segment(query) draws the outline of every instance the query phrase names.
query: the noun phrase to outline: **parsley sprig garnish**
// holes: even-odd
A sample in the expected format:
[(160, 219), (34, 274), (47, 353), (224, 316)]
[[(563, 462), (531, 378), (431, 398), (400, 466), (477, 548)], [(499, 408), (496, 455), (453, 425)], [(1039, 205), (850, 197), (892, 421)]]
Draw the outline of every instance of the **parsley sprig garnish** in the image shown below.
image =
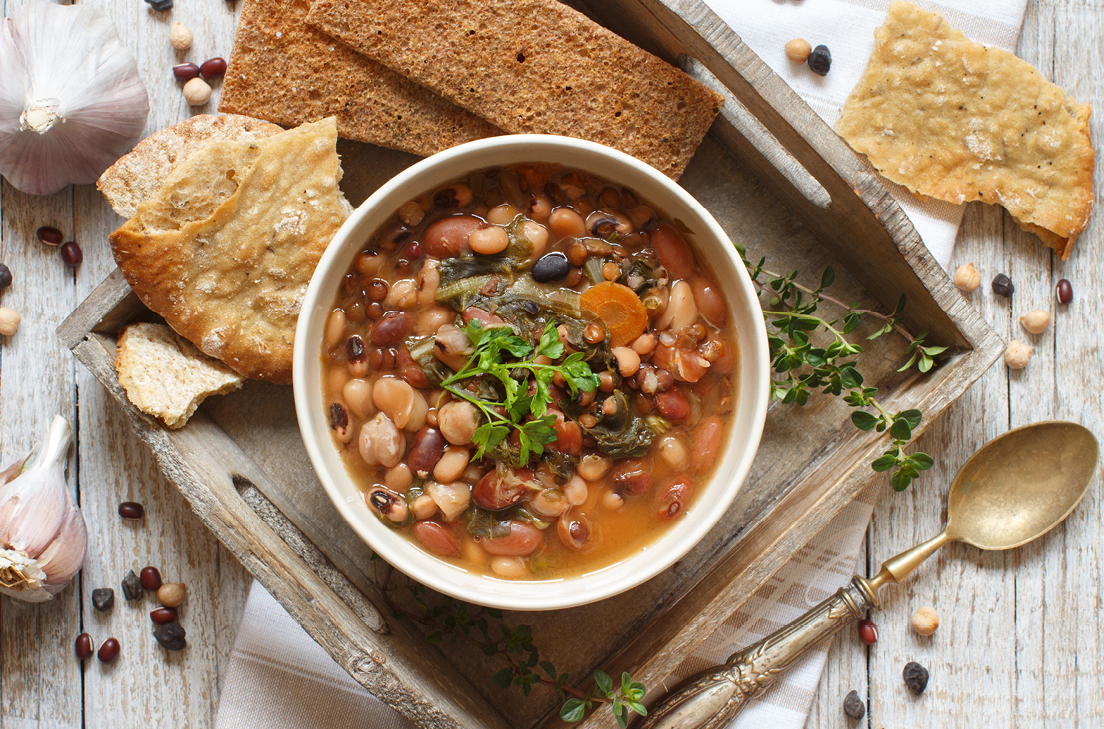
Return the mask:
[[(536, 347), (515, 334), (510, 327), (484, 328), (480, 321), (474, 319), (462, 327), (475, 348), (467, 363), (457, 372), (443, 381), (441, 387), (457, 397), (472, 403), (480, 410), (485, 420), (474, 433), (473, 442), (478, 448), (475, 459), (482, 458), (487, 451), (496, 448), (515, 430), (519, 432), (520, 464), (527, 463), (531, 455), (542, 455), (545, 445), (556, 440), (555, 415), (547, 412), (552, 400), (549, 388), (556, 374), (562, 375), (572, 395), (595, 390), (600, 382), (579, 351), (566, 356), (554, 322), (548, 322)], [(487, 400), (462, 385), (468, 380), (483, 376), (492, 378), (501, 384), (505, 396), (499, 401)], [(535, 360), (542, 355), (552, 360), (554, 364), (541, 364)], [(531, 395), (529, 384), (530, 375), (536, 381)]]

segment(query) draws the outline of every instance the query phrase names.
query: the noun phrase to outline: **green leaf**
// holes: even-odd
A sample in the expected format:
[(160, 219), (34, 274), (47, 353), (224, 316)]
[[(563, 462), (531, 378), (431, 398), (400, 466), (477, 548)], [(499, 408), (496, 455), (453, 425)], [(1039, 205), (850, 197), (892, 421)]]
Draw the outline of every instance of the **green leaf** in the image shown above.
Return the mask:
[(931, 370), (934, 365), (934, 360), (926, 354), (921, 354), (918, 369), (921, 373), (925, 373)]
[(614, 697), (610, 705), (612, 711), (616, 717), (620, 718), (625, 712), (624, 706), (620, 698)]
[(621, 678), (621, 691), (622, 695), (627, 695), (631, 687), (632, 681), (631, 675), (627, 672), (623, 672)]
[(551, 680), (555, 681), (557, 676), (556, 670), (553, 664), (546, 660), (544, 661), (540, 661), (540, 667)]
[(647, 716), (647, 710), (643, 704), (638, 701), (632, 700), (627, 700), (626, 703), (629, 709), (642, 716)]
[(852, 412), (851, 419), (854, 425), (861, 430), (868, 431), (875, 427), (879, 423), (879, 419), (870, 413), (863, 411)]
[(828, 287), (835, 281), (835, 274), (832, 267), (828, 265), (824, 270), (821, 277), (820, 290)]
[(902, 469), (893, 473), (891, 477), (891, 484), (894, 490), (901, 491), (907, 489), (911, 482), (912, 476), (906, 469)]
[(915, 467), (918, 471), (930, 469), (934, 464), (934, 459), (928, 454), (920, 452), (917, 452), (910, 455), (908, 459)]
[(902, 441), (908, 441), (911, 437), (911, 429), (908, 422), (903, 418), (895, 418), (890, 428), (890, 434), (895, 440)]
[(896, 372), (902, 372), (906, 371), (911, 368), (916, 361), (918, 357), (918, 353), (914, 351), (911, 356), (906, 362), (906, 363), (899, 368)]
[(911, 429), (915, 429), (919, 425), (922, 420), (922, 412), (917, 409), (909, 409), (896, 413), (894, 417), (896, 419), (904, 419), (909, 425)]
[(509, 668), (504, 668), (493, 675), (492, 680), (495, 686), (501, 689), (508, 688), (512, 683), (514, 676), (513, 670)]
[(596, 685), (602, 694), (606, 696), (611, 696), (613, 689), (613, 685), (611, 677), (601, 670), (594, 670), (593, 677)]
[(560, 718), (564, 721), (570, 723), (575, 723), (580, 721), (584, 718), (586, 709), (585, 704), (579, 698), (571, 698), (566, 701), (561, 708), (560, 713)]
[(498, 643), (491, 643), (483, 647), (483, 653), (487, 656), (495, 656), (498, 652)]
[(873, 461), (871, 465), (872, 469), (877, 472), (882, 472), (892, 469), (897, 463), (897, 459), (895, 455), (891, 454), (886, 454)]
[(932, 357), (936, 356), (946, 351), (947, 351), (948, 347), (944, 346), (938, 346), (934, 347), (923, 347), (923, 352)]
[(562, 343), (559, 338), (558, 332), (555, 323), (550, 320), (546, 325), (545, 329), (542, 333), (538, 346), (536, 354), (548, 356), (550, 359), (557, 360), (562, 359), (564, 350)]

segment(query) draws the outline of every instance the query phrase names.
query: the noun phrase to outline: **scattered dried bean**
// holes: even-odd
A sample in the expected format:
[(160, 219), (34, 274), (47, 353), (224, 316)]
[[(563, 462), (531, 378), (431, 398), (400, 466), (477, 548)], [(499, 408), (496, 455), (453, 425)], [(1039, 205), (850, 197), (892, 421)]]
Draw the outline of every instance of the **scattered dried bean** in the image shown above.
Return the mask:
[(158, 599), (165, 608), (178, 608), (183, 602), (186, 595), (186, 589), (184, 584), (180, 583), (165, 583), (158, 589), (157, 594)]
[(925, 691), (929, 678), (929, 673), (927, 669), (917, 662), (908, 662), (903, 669), (903, 679), (908, 689), (915, 695), (920, 695)]
[(113, 663), (117, 658), (121, 649), (120, 643), (117, 639), (112, 637), (104, 641), (97, 654), (100, 661), (106, 663)]
[(1001, 273), (996, 275), (992, 282), (992, 289), (995, 294), (1005, 297), (1011, 297), (1015, 290), (1012, 282), (1007, 275)]
[(831, 55), (829, 49), (824, 45), (817, 45), (809, 55), (807, 61), (809, 68), (818, 75), (824, 76), (829, 72), (831, 65)]
[(0, 262), (0, 290), (9, 287), (13, 281), (13, 277), (9, 268)]
[(857, 691), (853, 690), (846, 695), (843, 705), (843, 709), (846, 715), (857, 720), (862, 719), (865, 714), (865, 705), (858, 695)]
[(155, 624), (162, 625), (177, 621), (178, 617), (178, 613), (175, 608), (167, 607), (161, 607), (150, 612), (151, 621)]
[(785, 55), (791, 62), (800, 64), (806, 62), (812, 50), (811, 44), (806, 40), (798, 38), (785, 43)]
[(144, 508), (141, 504), (134, 502), (124, 502), (119, 504), (118, 511), (119, 515), (124, 518), (130, 520), (136, 520), (141, 519), (144, 515)]
[(1061, 279), (1056, 286), (1056, 297), (1057, 303), (1064, 305), (1070, 303), (1073, 298), (1073, 290), (1071, 282), (1065, 279)]
[(177, 651), (184, 649), (186, 646), (186, 631), (179, 623), (171, 622), (160, 626), (155, 630), (154, 635), (159, 644), (168, 650)]
[(148, 591), (157, 591), (162, 585), (162, 578), (158, 569), (151, 566), (147, 566), (141, 570), (140, 575), (141, 586)]
[(40, 241), (44, 244), (52, 246), (59, 246), (63, 241), (63, 235), (61, 231), (51, 226), (42, 226), (36, 230), (36, 235)]
[(121, 585), (125, 599), (129, 601), (138, 599), (142, 596), (143, 592), (142, 584), (140, 578), (131, 570), (124, 579)]
[(109, 588), (100, 588), (92, 590), (91, 598), (94, 608), (103, 613), (113, 607), (115, 598), (113, 589)]
[(90, 635), (86, 633), (82, 633), (75, 639), (75, 651), (79, 660), (86, 660), (92, 656), (94, 652), (94, 642)]
[(186, 82), (199, 76), (200, 72), (199, 66), (194, 63), (181, 63), (173, 66), (173, 71), (174, 77), (178, 80)]
[(81, 249), (75, 241), (69, 241), (60, 247), (60, 254), (65, 265), (74, 268), (78, 267), (83, 261), (83, 254)]
[(878, 631), (874, 622), (867, 619), (858, 621), (857, 629), (860, 640), (866, 644), (871, 645), (877, 642), (878, 638)]

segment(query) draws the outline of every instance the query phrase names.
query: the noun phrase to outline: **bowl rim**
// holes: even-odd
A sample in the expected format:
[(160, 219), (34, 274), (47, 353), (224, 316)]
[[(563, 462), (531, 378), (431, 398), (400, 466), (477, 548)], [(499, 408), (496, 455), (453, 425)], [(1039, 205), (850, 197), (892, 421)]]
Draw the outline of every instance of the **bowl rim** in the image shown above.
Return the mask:
[[(311, 319), (329, 314), (334, 293), (323, 281), (353, 245), (358, 251), (377, 229), (404, 201), (464, 174), (437, 171), (465, 161), (465, 171), (494, 166), (558, 160), (558, 154), (592, 157), (595, 165), (565, 162), (564, 167), (582, 169), (608, 180), (621, 182), (639, 193), (642, 182), (622, 182), (617, 174), (595, 170), (598, 161), (648, 180), (645, 187), (658, 188), (676, 200), (664, 207), (681, 206), (697, 216), (704, 229), (695, 233), (695, 239), (731, 240), (708, 210), (672, 179), (638, 159), (595, 142), (550, 135), (506, 135), (461, 144), (415, 163), (383, 184), (349, 216), (330, 242), (311, 277), (297, 322), (293, 356), (294, 403), (299, 427), (314, 472), (340, 516), (377, 555), (414, 580), (457, 599), (498, 609), (545, 610), (573, 607), (609, 598), (644, 583), (683, 557), (716, 525), (739, 493), (761, 439), (769, 398), (769, 358), (761, 307), (747, 271), (732, 245), (721, 245), (734, 269), (737, 281), (721, 287), (733, 316), (738, 304), (751, 312), (751, 326), (739, 329), (740, 366), (737, 377), (737, 408), (730, 416), (730, 431), (708, 485), (716, 489), (721, 478), (727, 479), (721, 505), (704, 505), (702, 488), (685, 515), (641, 551), (594, 570), (551, 579), (515, 581), (472, 573), (414, 546), (370, 514), (362, 499), (352, 499), (338, 481), (344, 479), (357, 491), (332, 442), (320, 402), (322, 385), (309, 377), (311, 359), (320, 363), (321, 331), (326, 319), (311, 325)], [(340, 465), (340, 474), (333, 474), (322, 449), (325, 442)], [(732, 464), (733, 446), (739, 434), (742, 445)], [(680, 547), (666, 552), (656, 548), (675, 541)], [(364, 235), (367, 219), (382, 215)], [(480, 160), (489, 155), (503, 157), (496, 162)], [(654, 202), (655, 195), (640, 194), (643, 199)], [(700, 244), (692, 244), (701, 262)], [(407, 188), (418, 188), (409, 198)]]

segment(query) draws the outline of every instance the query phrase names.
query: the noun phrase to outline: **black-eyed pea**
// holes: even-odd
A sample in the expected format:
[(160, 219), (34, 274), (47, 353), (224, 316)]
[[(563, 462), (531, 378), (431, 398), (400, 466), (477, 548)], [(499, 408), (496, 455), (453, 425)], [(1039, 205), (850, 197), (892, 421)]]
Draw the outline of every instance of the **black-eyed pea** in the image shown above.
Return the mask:
[(428, 259), (419, 273), (417, 280), (418, 287), (417, 292), (417, 303), (421, 306), (431, 306), (435, 304), (436, 298), (436, 293), (440, 283), (440, 273), (437, 267), (435, 259)]
[(506, 249), (509, 244), (509, 236), (504, 228), (494, 225), (490, 225), (474, 231), (469, 235), (468, 244), (474, 253), (481, 255), (492, 255), (500, 253)]
[(385, 518), (395, 523), (403, 523), (409, 515), (409, 508), (405, 500), (401, 496), (382, 487), (376, 487), (367, 494), (367, 501), (371, 508)]
[(324, 334), (324, 342), (327, 348), (332, 348), (337, 346), (345, 340), (344, 332), (347, 321), (346, 313), (341, 309), (335, 309), (327, 318)]
[(592, 529), (589, 519), (582, 513), (570, 511), (560, 517), (557, 522), (556, 530), (562, 544), (573, 551), (579, 551), (591, 541)]
[(353, 428), (348, 416), (348, 412), (343, 404), (339, 402), (334, 402), (330, 404), (329, 413), (329, 417), (331, 429), (333, 430), (335, 439), (342, 443), (347, 443), (352, 440), (353, 434)]
[(548, 219), (552, 211), (552, 202), (550, 198), (542, 192), (531, 192), (528, 211), (529, 216), (535, 221), (544, 222)]
[(358, 417), (362, 418), (366, 417), (374, 411), (374, 404), (372, 398), (372, 383), (366, 379), (355, 378), (347, 380), (343, 388), (343, 397), (350, 411)]
[(414, 476), (410, 467), (405, 463), (401, 462), (386, 471), (384, 475), (384, 485), (388, 488), (398, 493), (403, 493), (409, 488), (413, 481)]
[(434, 468), (433, 473), (434, 479), (440, 482), (452, 483), (458, 480), (464, 472), (469, 463), (470, 455), (467, 448), (452, 445), (447, 447)]
[(603, 508), (609, 511), (619, 511), (625, 506), (625, 500), (622, 494), (618, 491), (609, 487), (605, 487), (601, 490), (599, 501)]
[(632, 347), (623, 346), (612, 348), (612, 353), (616, 361), (619, 372), (622, 377), (630, 377), (636, 374), (640, 367), (640, 356)]

